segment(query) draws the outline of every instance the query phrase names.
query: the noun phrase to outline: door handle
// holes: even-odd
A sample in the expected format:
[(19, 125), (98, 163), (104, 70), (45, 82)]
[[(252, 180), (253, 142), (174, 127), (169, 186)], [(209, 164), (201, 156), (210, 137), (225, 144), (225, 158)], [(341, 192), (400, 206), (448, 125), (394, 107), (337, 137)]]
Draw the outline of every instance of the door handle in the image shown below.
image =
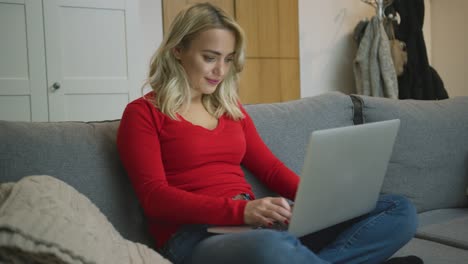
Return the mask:
[(58, 90), (61, 86), (59, 82), (55, 82), (52, 86), (52, 87), (54, 90)]

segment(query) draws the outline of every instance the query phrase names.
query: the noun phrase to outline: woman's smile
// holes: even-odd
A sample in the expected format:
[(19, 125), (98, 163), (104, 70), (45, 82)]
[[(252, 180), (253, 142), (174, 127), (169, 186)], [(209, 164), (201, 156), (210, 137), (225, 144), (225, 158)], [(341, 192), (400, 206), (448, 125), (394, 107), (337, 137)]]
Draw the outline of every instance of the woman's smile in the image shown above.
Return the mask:
[(206, 78), (205, 78), (209, 84), (214, 85), (215, 85), (219, 84), (221, 80)]

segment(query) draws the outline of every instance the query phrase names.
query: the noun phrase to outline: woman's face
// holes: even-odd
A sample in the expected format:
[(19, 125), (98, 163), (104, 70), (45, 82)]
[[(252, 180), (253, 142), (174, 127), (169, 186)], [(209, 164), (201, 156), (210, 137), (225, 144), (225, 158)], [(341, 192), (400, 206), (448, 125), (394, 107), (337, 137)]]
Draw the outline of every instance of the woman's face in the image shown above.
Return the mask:
[(235, 36), (233, 32), (225, 29), (210, 29), (202, 32), (191, 41), (189, 47), (182, 49), (178, 48), (174, 49), (174, 54), (183, 67), (188, 77), (192, 92), (192, 99), (200, 96), (204, 94), (212, 94), (218, 85), (225, 77), (229, 71), (234, 57), (235, 43)]

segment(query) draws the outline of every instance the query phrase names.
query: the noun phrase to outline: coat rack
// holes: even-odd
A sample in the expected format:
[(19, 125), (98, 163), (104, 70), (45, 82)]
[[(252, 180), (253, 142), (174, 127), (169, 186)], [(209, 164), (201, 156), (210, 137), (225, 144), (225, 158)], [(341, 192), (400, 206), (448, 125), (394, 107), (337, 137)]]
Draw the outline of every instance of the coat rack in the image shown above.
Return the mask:
[(378, 17), (378, 18), (382, 20), (385, 16), (385, 9), (393, 3), (393, 0), (360, 0), (363, 2), (372, 6), (376, 9), (376, 13)]

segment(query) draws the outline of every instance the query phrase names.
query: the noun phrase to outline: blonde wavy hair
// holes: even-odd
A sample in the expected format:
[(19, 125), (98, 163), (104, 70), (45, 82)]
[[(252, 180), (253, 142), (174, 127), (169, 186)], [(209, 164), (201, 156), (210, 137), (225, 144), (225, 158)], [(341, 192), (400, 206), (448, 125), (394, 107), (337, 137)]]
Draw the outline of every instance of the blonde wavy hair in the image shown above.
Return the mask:
[(184, 69), (173, 53), (174, 48), (188, 48), (192, 40), (199, 34), (204, 31), (211, 29), (226, 29), (231, 31), (235, 34), (236, 40), (233, 61), (231, 66), (223, 81), (219, 84), (214, 93), (202, 95), (202, 103), (209, 113), (218, 118), (224, 114), (235, 120), (245, 117), (239, 107), (239, 100), (237, 89), (239, 75), (243, 68), (244, 62), (244, 33), (241, 27), (221, 9), (209, 3), (199, 3), (186, 8), (179, 13), (173, 21), (161, 45), (151, 58), (149, 74), (145, 84), (151, 86), (155, 94), (155, 98), (151, 101), (160, 111), (173, 119), (178, 120), (177, 112), (182, 110), (181, 106), (189, 106), (191, 98), (191, 91), (189, 81)]

